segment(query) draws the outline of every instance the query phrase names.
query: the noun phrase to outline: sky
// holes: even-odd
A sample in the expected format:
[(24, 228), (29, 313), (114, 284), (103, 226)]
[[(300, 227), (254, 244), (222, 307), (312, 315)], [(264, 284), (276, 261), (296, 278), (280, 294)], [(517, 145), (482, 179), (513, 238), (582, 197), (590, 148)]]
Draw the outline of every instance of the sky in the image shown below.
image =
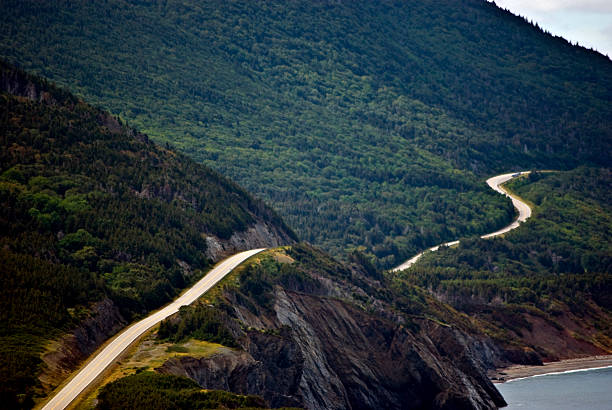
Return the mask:
[(612, 0), (496, 0), (495, 2), (499, 7), (510, 10), (514, 14), (522, 16), (537, 23), (544, 29), (552, 34), (563, 37), (573, 43), (577, 43), (585, 47), (594, 49), (612, 58)]

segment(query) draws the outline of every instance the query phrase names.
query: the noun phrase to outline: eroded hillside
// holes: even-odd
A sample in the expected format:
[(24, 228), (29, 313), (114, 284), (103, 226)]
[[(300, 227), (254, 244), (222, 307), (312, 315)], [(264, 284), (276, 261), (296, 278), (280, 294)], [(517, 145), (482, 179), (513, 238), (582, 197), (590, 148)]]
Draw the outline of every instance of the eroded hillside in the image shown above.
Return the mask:
[(257, 256), (240, 267), (197, 303), (165, 321), (121, 367), (120, 375), (128, 377), (100, 390), (101, 407), (118, 404), (139, 394), (138, 378), (130, 375), (149, 371), (191, 378), (201, 387), (262, 396), (271, 407), (303, 407), (311, 409), (409, 408), (414, 409), (493, 409), (503, 404), (503, 399), (484, 373), (499, 353), (486, 337), (476, 334), (468, 319), (409, 284), (388, 289), (385, 280), (368, 266), (361, 265), (356, 255), (351, 265), (343, 265), (308, 245), (300, 244), (285, 248), (272, 249)]

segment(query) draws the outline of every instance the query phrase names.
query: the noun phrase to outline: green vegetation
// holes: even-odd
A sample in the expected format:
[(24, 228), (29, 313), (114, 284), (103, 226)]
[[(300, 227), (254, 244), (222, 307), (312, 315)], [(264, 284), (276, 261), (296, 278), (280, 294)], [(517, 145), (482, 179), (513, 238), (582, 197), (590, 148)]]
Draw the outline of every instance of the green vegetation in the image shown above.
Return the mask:
[[(494, 241), (468, 239), (456, 250), (440, 250), (403, 275), (385, 278), (379, 288), (368, 285), (370, 278), (382, 278), (378, 268), (393, 266), (428, 246), (459, 237), (473, 237), (505, 225), (515, 214), (509, 201), (484, 186), (484, 176), (512, 168), (573, 168), (581, 165), (610, 166), (612, 147), (612, 64), (607, 58), (548, 35), (488, 2), (437, 0), (323, 2), (148, 0), (64, 1), (6, 0), (0, 6), (0, 57), (59, 82), (85, 98), (110, 110), (116, 117), (88, 105), (67, 92), (0, 62), (0, 95), (0, 232), (0, 402), (11, 408), (31, 407), (41, 366), (39, 355), (45, 342), (81, 322), (94, 302), (110, 297), (129, 319), (161, 305), (207, 269), (210, 263), (204, 256), (207, 233), (226, 239), (258, 220), (289, 232), (278, 216), (235, 184), (169, 148), (169, 144), (240, 183), (275, 206), (304, 239), (351, 260), (350, 268), (303, 244), (286, 251), (297, 264), (264, 258), (246, 269), (235, 284), (254, 309), (271, 309), (274, 284), (315, 292), (320, 285), (309, 273), (319, 273), (365, 287), (365, 294), (350, 292), (345, 296), (366, 309), (373, 294), (406, 315), (449, 323), (468, 319), (432, 297), (426, 289), (442, 294), (456, 307), (498, 326), (522, 327), (518, 313), (528, 311), (550, 316), (566, 306), (578, 313), (592, 302), (610, 311), (610, 184), (609, 171), (584, 168), (568, 173), (533, 176), (529, 184), (516, 180), (511, 187), (538, 206), (533, 218), (522, 228)], [(165, 338), (193, 337), (230, 343), (227, 332), (204, 307), (181, 311), (177, 327), (166, 321)], [(127, 120), (152, 136), (161, 146), (127, 125)], [(610, 335), (609, 321), (594, 326)], [(490, 306), (506, 308), (501, 319)]]
[[(462, 241), (458, 248), (449, 248), (425, 255), (414, 267), (400, 275), (405, 279), (431, 290), (456, 307), (497, 326), (497, 332), (502, 328), (519, 330), (528, 325), (520, 318), (522, 313), (529, 313), (552, 319), (564, 313), (570, 312), (583, 318), (584, 324), (597, 330), (612, 341), (612, 328), (608, 319), (612, 316), (612, 299), (609, 294), (612, 287), (612, 194), (609, 189), (612, 184), (612, 172), (606, 168), (579, 168), (570, 172), (532, 173), (529, 177), (513, 180), (508, 185), (509, 189), (534, 204), (533, 216), (518, 229), (507, 234), (502, 238), (484, 240), (473, 238)], [(507, 337), (506, 333), (497, 333), (501, 337)], [(589, 342), (595, 340), (583, 335)]]
[(169, 0), (58, 1), (6, 0), (0, 14), (0, 56), (49, 77), (133, 123), (159, 141), (167, 142), (230, 177), (273, 205), (303, 238), (341, 256), (346, 249), (360, 248), (383, 267), (391, 267), (425, 247), (464, 236), (488, 232), (510, 221), (513, 212), (509, 202), (492, 192), (482, 183), (485, 176), (513, 168), (571, 168), (585, 163), (610, 164), (611, 136), (612, 63), (605, 57), (550, 35), (488, 2), (439, 0), (322, 2), (277, 0), (265, 2), (211, 0), (204, 2)]
[(146, 136), (124, 125), (108, 114), (84, 103), (68, 93), (0, 62), (0, 226), (0, 402), (11, 408), (30, 407), (41, 368), (40, 355), (45, 342), (74, 327), (88, 315), (91, 304), (106, 298), (112, 299), (127, 320), (160, 306), (175, 297), (180, 289), (203, 275), (211, 263), (205, 256), (207, 234), (227, 239), (234, 232), (243, 230), (256, 221), (262, 221), (289, 232), (273, 211), (215, 172), (171, 150), (154, 145)]
[(230, 347), (237, 347), (237, 344), (219, 316), (219, 312), (212, 308), (201, 304), (193, 306), (185, 306), (180, 308), (177, 318), (170, 318), (161, 322), (158, 332), (158, 339), (179, 342), (189, 338), (216, 343)]
[(285, 288), (304, 292), (315, 293), (320, 286), (320, 282), (312, 278), (313, 273), (319, 274), (338, 279), (351, 279), (351, 270), (346, 266), (333, 259), (327, 254), (304, 243), (298, 243), (290, 247), (285, 251), (278, 250), (289, 256), (288, 261), (278, 260), (271, 254), (264, 253), (255, 263), (248, 264), (239, 273), (239, 282), (237, 289), (246, 297), (251, 300), (254, 313), (258, 313), (258, 306), (270, 310), (273, 306), (274, 298), (272, 292), (274, 286), (278, 285)]
[[(418, 322), (424, 319), (446, 324), (450, 323), (454, 326), (476, 332), (478, 330), (468, 321), (466, 316), (461, 314), (448, 305), (437, 300), (427, 291), (402, 277), (393, 275), (385, 278), (381, 270), (376, 270), (368, 258), (357, 253), (352, 254), (349, 263), (340, 262), (324, 252), (305, 243), (297, 243), (284, 250), (274, 250), (260, 253), (257, 260), (241, 266), (237, 284), (228, 288), (235, 294), (240, 304), (247, 306), (256, 314), (265, 315), (274, 303), (273, 287), (278, 285), (285, 289), (315, 295), (338, 294), (345, 301), (376, 314), (382, 306), (391, 311), (402, 314), (406, 320), (406, 325), (414, 329), (418, 328)], [(326, 289), (326, 285), (318, 278), (330, 278), (334, 283), (331, 289)], [(280, 252), (289, 256), (288, 262), (276, 257)], [(217, 300), (217, 305), (224, 305)]]
[(100, 410), (123, 409), (163, 410), (170, 409), (232, 409), (265, 408), (266, 404), (263, 399), (257, 396), (244, 396), (221, 391), (209, 391), (201, 389), (192, 379), (170, 375), (163, 375), (150, 372), (144, 372), (138, 374), (122, 378), (107, 385), (102, 389), (98, 397), (99, 402), (96, 408)]

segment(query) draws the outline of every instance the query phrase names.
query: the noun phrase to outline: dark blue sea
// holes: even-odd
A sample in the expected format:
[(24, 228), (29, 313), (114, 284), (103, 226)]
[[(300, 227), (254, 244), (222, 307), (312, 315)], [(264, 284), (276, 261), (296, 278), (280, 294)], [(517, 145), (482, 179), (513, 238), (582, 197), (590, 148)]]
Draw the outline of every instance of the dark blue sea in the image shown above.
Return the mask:
[(496, 386), (509, 404), (505, 409), (538, 410), (563, 410), (567, 409), (596, 410), (612, 410), (612, 367), (597, 369), (573, 371), (556, 374), (543, 375), (510, 381)]

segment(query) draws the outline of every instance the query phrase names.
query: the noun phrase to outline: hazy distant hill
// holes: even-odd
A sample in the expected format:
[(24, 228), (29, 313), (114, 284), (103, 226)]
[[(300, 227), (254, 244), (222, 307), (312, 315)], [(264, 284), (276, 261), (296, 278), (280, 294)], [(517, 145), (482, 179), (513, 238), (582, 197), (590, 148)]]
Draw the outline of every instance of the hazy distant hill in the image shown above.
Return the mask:
[[(273, 211), (222, 176), (182, 155), (149, 141), (147, 136), (122, 124), (109, 114), (86, 104), (69, 93), (48, 84), (46, 80), (28, 75), (0, 61), (0, 317), (0, 408), (31, 407), (32, 396), (53, 387), (111, 335), (131, 320), (171, 300), (184, 288), (201, 277), (214, 261), (237, 250), (291, 243), (295, 237)], [(72, 333), (64, 342), (51, 344), (66, 332)], [(41, 357), (45, 351), (53, 353), (43, 365)], [(39, 382), (38, 377), (43, 370), (48, 375)]]
[(541, 30), (483, 0), (335, 1), (184, 1), (168, 0), (48, 1), (3, 1), (0, 16), (0, 55), (61, 83), (140, 127), (158, 141), (169, 141), (186, 153), (229, 176), (274, 205), (302, 237), (337, 253), (348, 247), (364, 246), (387, 267), (428, 245), (459, 236), (485, 232), (511, 219), (511, 207), (483, 186), (484, 175), (523, 167), (567, 168), (586, 163), (609, 163), (612, 150), (612, 63), (606, 57), (545, 34)]

